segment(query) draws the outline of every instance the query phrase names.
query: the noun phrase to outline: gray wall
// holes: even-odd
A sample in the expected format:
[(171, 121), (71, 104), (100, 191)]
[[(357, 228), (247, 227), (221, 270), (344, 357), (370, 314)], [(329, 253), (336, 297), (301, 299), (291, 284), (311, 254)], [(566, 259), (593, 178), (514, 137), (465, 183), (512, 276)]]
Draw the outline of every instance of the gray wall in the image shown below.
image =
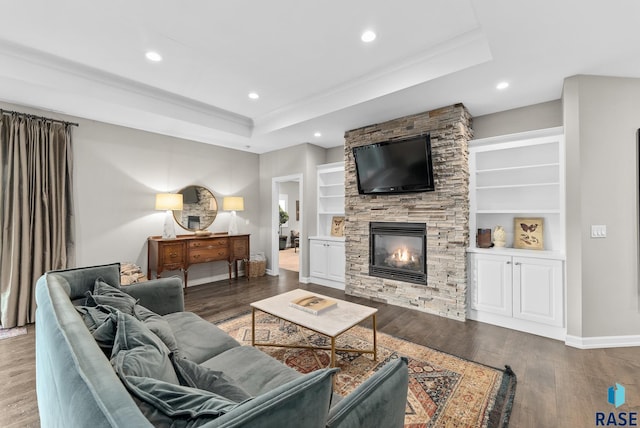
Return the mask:
[(326, 149), (307, 143), (299, 145), (263, 154), (259, 157), (260, 187), (260, 204), (262, 208), (260, 215), (260, 235), (267, 257), (267, 269), (273, 269), (272, 248), (278, 231), (272, 229), (272, 184), (273, 178), (284, 177), (297, 174), (301, 174), (303, 178), (302, 185), (301, 216), (303, 220), (300, 232), (300, 246), (301, 256), (300, 273), (302, 277), (309, 277), (308, 237), (316, 234), (317, 224), (316, 212), (317, 208), (316, 184), (317, 180), (316, 165), (326, 163)]
[[(83, 266), (120, 261), (134, 262), (147, 271), (147, 236), (162, 234), (165, 213), (154, 210), (155, 193), (168, 191), (173, 192), (191, 183), (208, 187), (215, 195), (221, 208), (223, 195), (242, 195), (245, 199), (245, 211), (238, 213), (240, 233), (251, 233), (251, 252), (262, 248), (258, 234), (259, 203), (258, 168), (259, 162), (258, 155), (98, 122), (4, 103), (0, 103), (3, 108), (80, 123), (78, 128), (73, 128), (75, 190), (76, 246), (76, 266)], [(190, 285), (227, 276), (227, 263), (222, 262), (194, 266), (189, 272)], [(209, 229), (216, 232), (227, 231), (230, 214), (219, 210), (217, 218)], [(191, 233), (182, 229), (176, 224), (176, 234)]]
[(510, 110), (482, 116), (474, 117), (472, 122), (473, 134), (474, 139), (505, 135), (534, 130), (563, 126), (562, 105), (561, 100), (555, 100), (543, 103)]
[[(640, 79), (587, 76), (575, 76), (565, 80), (563, 95), (567, 160), (567, 264), (568, 334), (581, 337), (640, 335), (640, 315), (638, 311), (638, 267), (637, 131), (640, 126)], [(607, 225), (607, 239), (590, 239), (590, 228), (592, 224)]]
[(341, 145), (336, 147), (333, 147), (326, 150), (326, 163), (344, 162), (345, 160), (344, 149), (344, 144)]

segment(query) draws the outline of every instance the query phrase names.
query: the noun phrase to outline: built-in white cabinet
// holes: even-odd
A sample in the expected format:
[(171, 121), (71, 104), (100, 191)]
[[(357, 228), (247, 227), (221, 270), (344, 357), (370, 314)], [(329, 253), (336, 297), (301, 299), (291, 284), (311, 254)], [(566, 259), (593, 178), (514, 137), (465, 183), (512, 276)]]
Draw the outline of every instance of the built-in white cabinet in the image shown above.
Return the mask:
[[(563, 340), (565, 339), (565, 292), (564, 288), (565, 220), (564, 142), (562, 128), (551, 129), (471, 141), (469, 145), (469, 164), (470, 180), (469, 187), (470, 215), (469, 226), (470, 246), (468, 250), (469, 270), (469, 318), (531, 333)], [(542, 218), (544, 248), (540, 250), (513, 248), (514, 238), (520, 232), (514, 218)], [(479, 248), (475, 245), (478, 228), (494, 230), (499, 224), (506, 232), (506, 247)]]
[[(563, 262), (559, 260), (519, 256), (470, 253), (471, 281), (471, 296), (470, 307), (477, 319), (479, 311), (504, 317), (502, 325), (507, 327), (520, 325), (511, 322), (509, 318), (562, 329), (564, 321)], [(537, 326), (532, 324), (529, 332), (537, 332)], [(543, 333), (548, 329), (543, 328), (539, 331)]]
[(476, 254), (470, 254), (471, 278), (471, 285), (470, 289), (471, 293), (470, 305), (473, 310), (489, 312), (510, 317), (512, 316), (513, 277), (512, 268), (512, 256), (507, 256)]
[(312, 237), (309, 239), (310, 245), (310, 281), (318, 284), (340, 289), (344, 289), (345, 273), (345, 248), (344, 239), (327, 237)]
[(317, 236), (311, 236), (309, 240), (310, 272), (309, 281), (314, 283), (344, 290), (346, 260), (345, 255), (345, 238), (341, 236), (332, 236), (331, 229), (335, 217), (341, 217), (344, 221), (345, 209), (345, 188), (344, 184), (345, 176), (344, 162), (317, 165)]
[(563, 262), (559, 260), (517, 257), (513, 257), (513, 314), (514, 318), (560, 327), (564, 327), (564, 307)]

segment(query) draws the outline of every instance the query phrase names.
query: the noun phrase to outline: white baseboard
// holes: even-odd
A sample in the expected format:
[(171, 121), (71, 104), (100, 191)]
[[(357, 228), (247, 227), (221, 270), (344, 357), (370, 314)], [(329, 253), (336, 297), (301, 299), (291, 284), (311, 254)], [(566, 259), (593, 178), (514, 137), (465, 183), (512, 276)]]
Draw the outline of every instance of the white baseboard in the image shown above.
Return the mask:
[(345, 290), (345, 283), (316, 277), (309, 277), (308, 282), (333, 288), (341, 290)]
[[(228, 280), (229, 278), (228, 274), (219, 274), (217, 275), (211, 276), (197, 279), (193, 279), (189, 278), (188, 281), (187, 287), (189, 287), (215, 282), (224, 280)], [(238, 270), (238, 276), (241, 277), (245, 274), (243, 270)], [(183, 279), (182, 275), (175, 275), (182, 279)]]
[(562, 341), (566, 341), (566, 330), (562, 327), (548, 325), (491, 313), (469, 309), (467, 314), (467, 318), (473, 320), (506, 328), (520, 331)]
[(306, 284), (310, 283), (310, 278), (308, 277), (301, 277), (299, 280), (300, 283), (302, 283)]
[(566, 335), (565, 345), (581, 349), (594, 349), (605, 348), (628, 347), (633, 347), (640, 346), (640, 335), (616, 336), (584, 337), (570, 335)]

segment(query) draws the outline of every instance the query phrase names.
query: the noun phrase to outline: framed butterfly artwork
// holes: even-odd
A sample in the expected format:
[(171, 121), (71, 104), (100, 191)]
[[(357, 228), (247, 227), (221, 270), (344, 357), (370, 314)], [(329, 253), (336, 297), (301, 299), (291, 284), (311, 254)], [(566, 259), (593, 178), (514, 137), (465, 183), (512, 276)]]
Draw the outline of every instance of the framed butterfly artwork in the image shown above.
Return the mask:
[(514, 248), (521, 249), (529, 249), (540, 250), (544, 249), (543, 240), (543, 218), (514, 218)]

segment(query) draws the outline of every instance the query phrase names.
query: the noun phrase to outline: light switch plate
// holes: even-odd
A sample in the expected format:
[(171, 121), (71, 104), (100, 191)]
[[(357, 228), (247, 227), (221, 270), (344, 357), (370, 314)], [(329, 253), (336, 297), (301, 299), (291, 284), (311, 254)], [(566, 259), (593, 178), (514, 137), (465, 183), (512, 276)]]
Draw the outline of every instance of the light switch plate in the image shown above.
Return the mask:
[(592, 225), (591, 228), (591, 238), (606, 238), (607, 234), (606, 229), (606, 225)]

